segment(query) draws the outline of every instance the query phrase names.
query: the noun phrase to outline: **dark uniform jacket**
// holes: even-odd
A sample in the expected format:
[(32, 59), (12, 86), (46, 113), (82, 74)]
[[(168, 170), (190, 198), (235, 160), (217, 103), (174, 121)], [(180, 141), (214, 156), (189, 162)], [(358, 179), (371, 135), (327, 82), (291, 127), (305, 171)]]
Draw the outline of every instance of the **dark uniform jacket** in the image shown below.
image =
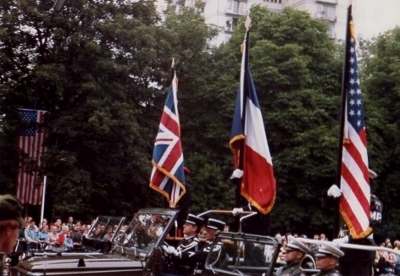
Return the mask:
[(168, 263), (167, 268), (164, 269), (164, 272), (172, 273), (176, 275), (192, 275), (196, 265), (195, 253), (199, 250), (199, 241), (197, 237), (193, 236), (188, 238), (183, 239), (179, 244), (176, 249), (178, 253), (178, 256), (174, 255), (169, 255), (167, 262)]
[(301, 271), (300, 267), (300, 263), (292, 263), (294, 264), (290, 264), (284, 265), (285, 266), (279, 268), (277, 272), (276, 271), (275, 276), (305, 276), (306, 274)]
[(211, 259), (214, 261), (219, 260), (215, 263), (218, 263), (225, 260), (219, 258), (222, 251), (222, 243), (218, 242), (216, 243), (208, 241), (205, 242), (201, 242), (199, 245), (199, 248), (194, 257), (196, 263), (195, 266), (195, 275), (202, 274), (205, 270), (205, 265), (207, 257), (211, 254)]
[[(352, 249), (343, 249), (345, 254), (340, 260), (340, 270), (343, 275), (350, 276), (368, 276), (372, 275), (372, 269), (375, 258), (375, 251), (368, 251)], [(376, 245), (372, 239), (364, 238), (365, 239), (351, 240), (349, 242), (350, 244), (371, 245)]]

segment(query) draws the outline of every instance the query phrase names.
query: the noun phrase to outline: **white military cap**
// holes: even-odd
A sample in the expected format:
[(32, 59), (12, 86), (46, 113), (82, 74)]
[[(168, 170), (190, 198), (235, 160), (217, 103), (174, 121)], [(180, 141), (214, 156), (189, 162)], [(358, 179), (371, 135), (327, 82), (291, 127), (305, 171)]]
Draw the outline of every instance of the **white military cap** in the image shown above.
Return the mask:
[(311, 251), (307, 245), (299, 240), (295, 238), (292, 239), (291, 238), (286, 246), (289, 250), (295, 250), (300, 251), (306, 254), (312, 253), (311, 252)]
[(316, 254), (316, 257), (332, 256), (336, 258), (340, 258), (340, 257), (344, 256), (344, 252), (337, 247), (333, 245), (327, 244), (323, 244), (318, 250)]

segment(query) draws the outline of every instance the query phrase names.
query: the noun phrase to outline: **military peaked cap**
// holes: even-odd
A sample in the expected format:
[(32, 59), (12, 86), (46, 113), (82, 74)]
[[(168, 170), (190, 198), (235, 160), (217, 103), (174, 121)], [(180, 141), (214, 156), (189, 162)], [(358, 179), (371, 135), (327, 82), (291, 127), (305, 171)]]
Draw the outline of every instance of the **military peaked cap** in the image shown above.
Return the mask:
[(332, 256), (336, 258), (340, 258), (340, 257), (344, 256), (344, 252), (337, 247), (338, 246), (327, 244), (323, 244), (318, 250), (316, 254), (316, 257)]
[(286, 246), (286, 247), (291, 250), (295, 250), (300, 251), (306, 254), (310, 254), (311, 252), (310, 248), (304, 243), (297, 239), (293, 238), (292, 240), (291, 238)]
[(189, 213), (185, 222), (185, 223), (195, 225), (199, 227), (201, 227), (204, 223), (204, 219), (200, 217), (193, 214)]
[(11, 220), (16, 220), (22, 227), (23, 223), (23, 217), (22, 219), (23, 208), (22, 206), (17, 199), (16, 199), (11, 195), (8, 194), (4, 195), (0, 195), (0, 221)]
[(207, 226), (205, 227), (212, 229), (223, 231), (225, 227), (226, 223), (220, 220), (215, 219), (211, 218), (209, 218), (207, 222)]

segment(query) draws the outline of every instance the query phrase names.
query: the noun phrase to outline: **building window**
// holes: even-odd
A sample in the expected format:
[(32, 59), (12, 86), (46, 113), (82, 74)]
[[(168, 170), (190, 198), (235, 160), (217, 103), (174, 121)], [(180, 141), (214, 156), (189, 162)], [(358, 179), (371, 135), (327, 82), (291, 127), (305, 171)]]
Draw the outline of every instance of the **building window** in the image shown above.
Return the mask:
[(246, 14), (246, 2), (242, 2), (239, 0), (229, 0), (227, 3), (227, 12), (231, 13), (235, 15), (242, 15)]
[(322, 4), (318, 6), (318, 16), (319, 18), (331, 21), (335, 21), (336, 17), (336, 6), (334, 5), (326, 4)]
[(238, 13), (239, 13), (239, 10), (240, 4), (239, 0), (233, 0), (233, 12)]
[(233, 31), (232, 26), (232, 24), (230, 20), (227, 20), (226, 23), (226, 31), (231, 32)]
[(186, 6), (192, 8), (196, 7), (195, 6), (195, 0), (187, 0), (186, 2)]
[(235, 17), (233, 18), (232, 19), (232, 30), (236, 28), (238, 24), (239, 19)]

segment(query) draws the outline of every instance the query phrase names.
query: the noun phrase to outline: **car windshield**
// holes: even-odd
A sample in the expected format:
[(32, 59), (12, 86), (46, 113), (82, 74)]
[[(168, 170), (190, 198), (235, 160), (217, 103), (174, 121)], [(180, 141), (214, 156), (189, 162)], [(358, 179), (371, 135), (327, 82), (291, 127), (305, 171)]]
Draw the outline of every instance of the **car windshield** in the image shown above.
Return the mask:
[(221, 233), (210, 252), (207, 259), (207, 267), (211, 270), (217, 272), (222, 275), (268, 275), (272, 269), (279, 251), (279, 245), (275, 239), (268, 237), (236, 233)]
[(86, 237), (89, 239), (95, 239), (106, 240), (111, 241), (119, 226), (124, 222), (125, 218), (123, 217), (100, 216), (94, 220)]
[(150, 253), (153, 248), (164, 233), (168, 224), (172, 220), (173, 216), (169, 214), (149, 213), (137, 213), (134, 217), (129, 225), (124, 225), (121, 227), (114, 240), (114, 243), (127, 249), (133, 251), (135, 255), (145, 256)]

